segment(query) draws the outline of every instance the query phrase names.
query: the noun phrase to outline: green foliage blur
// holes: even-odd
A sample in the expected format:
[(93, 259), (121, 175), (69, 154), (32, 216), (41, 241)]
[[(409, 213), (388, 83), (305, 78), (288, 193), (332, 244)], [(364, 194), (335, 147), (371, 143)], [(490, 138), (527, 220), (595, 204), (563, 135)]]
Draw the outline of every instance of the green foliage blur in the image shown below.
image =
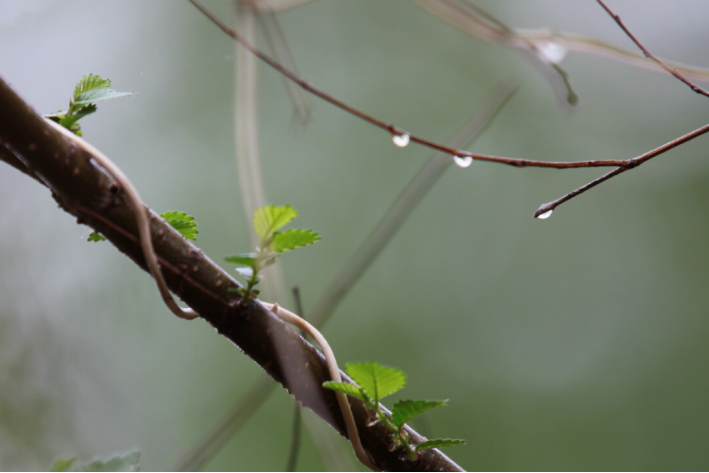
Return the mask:
[[(443, 435), (468, 440), (448, 453), (465, 468), (479, 470), (709, 470), (709, 163), (704, 136), (600, 186), (560, 207), (548, 221), (531, 218), (537, 207), (586, 183), (604, 171), (521, 169), (475, 161), (468, 169), (450, 168), (339, 307), (323, 330), (340, 360), (376, 360), (409, 373), (408, 392), (422, 398), (450, 398), (449, 406), (413, 426), (430, 438)], [(110, 458), (118, 452), (140, 449), (143, 470), (165, 470), (215, 426), (261, 373), (257, 366), (203, 321), (179, 321), (165, 309), (149, 277), (109, 244), (86, 245), (89, 230), (58, 209), (49, 192), (7, 165), (0, 167), (0, 470), (43, 470), (58, 458)], [(548, 83), (523, 56), (499, 45), (480, 42), (436, 19), (406, 0), (318, 1), (277, 16), (301, 74), (320, 88), (402, 129), (440, 142), (450, 138), (500, 79), (517, 78), (522, 87), (473, 149), (482, 153), (550, 161), (622, 159), (636, 156), (707, 123), (706, 101), (672, 77), (593, 56), (570, 52), (561, 64), (580, 100), (572, 111), (560, 107)], [(234, 159), (233, 104), (234, 44), (185, 1), (6, 0), (0, 3), (0, 74), (41, 113), (63, 108), (77, 79), (90, 70), (139, 95), (114, 102), (82, 121), (83, 136), (115, 161), (133, 181), (146, 203), (156, 209), (179, 209), (199, 220), (199, 247), (215, 261), (249, 245), (249, 216), (243, 214)], [(259, 65), (259, 124), (261, 161), (269, 203), (290, 203), (301, 212), (299, 224), (325, 236), (319, 244), (280, 261), (289, 285), (299, 285), (306, 315), (335, 276), (432, 151), (412, 144), (398, 149), (386, 134), (316, 99), (311, 123), (295, 126), (281, 76)], [(706, 2), (615, 2), (622, 19), (655, 54), (706, 67)], [(278, 389), (235, 437), (204, 466), (210, 470), (281, 470), (288, 455), (292, 398)], [(508, 24), (520, 28), (550, 28), (595, 36), (632, 49), (632, 44), (595, 2), (471, 0)], [(298, 468), (311, 471), (327, 468), (306, 432)], [(212, 0), (205, 3), (231, 24), (231, 2)]]

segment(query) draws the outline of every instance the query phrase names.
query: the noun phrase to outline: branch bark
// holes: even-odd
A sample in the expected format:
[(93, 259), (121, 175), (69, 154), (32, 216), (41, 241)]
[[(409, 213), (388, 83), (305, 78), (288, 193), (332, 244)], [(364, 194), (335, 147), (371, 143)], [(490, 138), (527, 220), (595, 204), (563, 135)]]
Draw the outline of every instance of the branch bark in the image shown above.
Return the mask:
[[(346, 436), (345, 426), (334, 393), (322, 388), (322, 382), (330, 380), (324, 358), (317, 350), (256, 300), (246, 307), (240, 307), (238, 296), (228, 290), (239, 287), (238, 283), (156, 214), (151, 211), (150, 225), (156, 252), (170, 290), (196, 311), (221, 334), (229, 339), (257, 363), (275, 380), (285, 387), (296, 399), (330, 424), (342, 435)], [(76, 217), (78, 223), (89, 225), (107, 238), (112, 244), (147, 272), (147, 267), (139, 242), (134, 211), (126, 201), (120, 188), (108, 173), (93, 161), (91, 155), (64, 138), (41, 117), (0, 77), (0, 158), (46, 185), (61, 208)], [(438, 450), (425, 450), (415, 462), (405, 460), (399, 451), (389, 452), (389, 431), (380, 424), (370, 427), (366, 426), (375, 415), (355, 399), (350, 399), (362, 442), (374, 461), (384, 471), (462, 471), (460, 467)], [(408, 428), (411, 440), (416, 444), (424, 440), (418, 433)]]

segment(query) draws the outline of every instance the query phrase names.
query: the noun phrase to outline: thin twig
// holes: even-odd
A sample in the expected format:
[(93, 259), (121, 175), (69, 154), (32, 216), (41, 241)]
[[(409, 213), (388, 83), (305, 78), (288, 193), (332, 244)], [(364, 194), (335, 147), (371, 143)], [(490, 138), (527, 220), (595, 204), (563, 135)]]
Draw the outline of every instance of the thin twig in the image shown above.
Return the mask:
[[(264, 35), (271, 50), (278, 61), (289, 69), (297, 73), (297, 68), (295, 62), (275, 13), (264, 11), (258, 13), (258, 19), (261, 23)], [(283, 81), (286, 92), (293, 106), (293, 122), (304, 127), (312, 118), (313, 111), (310, 97), (306, 92), (291, 81), (283, 77)]]
[[(294, 401), (294, 412), (291, 439), (291, 444), (285, 471), (290, 472), (296, 471), (297, 463), (301, 440), (302, 422), (302, 413), (300, 404), (296, 401)], [(300, 294), (299, 286), (293, 286), (292, 290), (296, 309), (303, 319), (305, 318)], [(304, 333), (301, 329), (301, 336)]]
[[(453, 0), (414, 0), (414, 2), (432, 14), (469, 35), (483, 41), (500, 44), (518, 49), (532, 50), (541, 60), (545, 54), (540, 54), (546, 45), (556, 44), (563, 50), (573, 51), (597, 55), (629, 65), (657, 72), (667, 72), (659, 63), (643, 55), (593, 37), (546, 28), (537, 30), (512, 28), (478, 7), (467, 1)], [(665, 59), (661, 60), (687, 77), (702, 81), (709, 81), (709, 69), (679, 63)]]
[[(332, 315), (340, 303), (391, 240), (426, 194), (453, 163), (445, 153), (435, 153), (424, 165), (400, 193), (363, 242), (333, 279), (311, 311), (309, 318), (314, 325), (321, 327)], [(516, 89), (508, 84), (500, 84), (477, 108), (474, 114), (448, 142), (452, 147), (467, 147), (485, 131), (510, 98)]]
[(578, 97), (572, 88), (566, 72), (558, 65), (557, 61), (549, 58), (543, 51), (539, 44), (520, 36), (516, 31), (488, 13), (469, 2), (461, 0), (414, 0), (414, 3), (432, 15), (463, 31), (468, 34), (484, 41), (497, 43), (514, 49), (521, 53), (549, 82), (560, 104), (567, 107), (578, 103)]
[(696, 93), (709, 97), (709, 92), (694, 83), (681, 74), (678, 70), (670, 66), (649, 51), (632, 33), (624, 24), (621, 19), (620, 16), (615, 13), (601, 0), (597, 0), (598, 2), (604, 9), (615, 21), (626, 34), (641, 50), (646, 57), (656, 62), (675, 77), (687, 85)]
[(565, 195), (560, 198), (542, 205), (534, 214), (535, 218), (552, 211), (561, 204), (581, 194), (607, 180), (626, 171), (634, 168), (653, 158), (670, 150), (682, 144), (692, 140), (708, 132), (709, 132), (709, 124), (667, 143), (644, 154), (624, 161), (625, 165), (611, 171), (583, 186)]
[(615, 160), (600, 160), (569, 162), (551, 162), (503, 157), (473, 153), (440, 144), (409, 133), (392, 124), (388, 124), (347, 104), (324, 92), (307, 82), (255, 47), (237, 32), (225, 24), (197, 0), (188, 0), (223, 31), (241, 44), (253, 54), (290, 80), (309, 92), (345, 111), (375, 126), (387, 131), (392, 135), (407, 135), (410, 141), (445, 153), (451, 156), (470, 157), (476, 160), (500, 163), (518, 167), (539, 167), (560, 169), (598, 167), (613, 167), (624, 166), (625, 161)]
[[(516, 29), (515, 33), (519, 36), (535, 43), (557, 43), (564, 48), (570, 51), (596, 55), (631, 66), (655, 72), (665, 72), (661, 65), (642, 54), (623, 48), (600, 39), (575, 33), (542, 29), (535, 30), (531, 29)], [(682, 73), (686, 77), (690, 77), (696, 80), (709, 81), (709, 69), (680, 63), (664, 59), (663, 61)]]

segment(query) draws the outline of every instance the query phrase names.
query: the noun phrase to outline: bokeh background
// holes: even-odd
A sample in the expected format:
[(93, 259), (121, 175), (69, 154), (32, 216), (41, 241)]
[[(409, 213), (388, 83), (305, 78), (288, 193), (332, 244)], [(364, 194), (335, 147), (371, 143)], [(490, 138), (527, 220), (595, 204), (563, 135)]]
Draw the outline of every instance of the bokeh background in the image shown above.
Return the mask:
[[(449, 407), (430, 414), (422, 428), (433, 435), (468, 439), (468, 444), (447, 452), (470, 470), (707, 470), (709, 463), (709, 167), (704, 136), (561, 206), (548, 221), (531, 218), (537, 207), (593, 179), (603, 171), (519, 169), (476, 161), (469, 169), (450, 168), (341, 305), (324, 330), (341, 361), (373, 360), (406, 370), (410, 379), (402, 397), (451, 399)], [(86, 243), (89, 230), (58, 209), (47, 190), (9, 166), (0, 166), (0, 469), (47, 469), (57, 456), (89, 459), (140, 448), (143, 469), (166, 470), (223, 418), (261, 372), (259, 368), (204, 322), (179, 321), (164, 308), (150, 278), (108, 244)], [(301, 74), (322, 89), (388, 122), (440, 142), (451, 136), (499, 80), (515, 78), (522, 88), (472, 150), (485, 153), (544, 160), (624, 159), (635, 156), (707, 123), (707, 100), (666, 74), (645, 71), (598, 57), (570, 53), (562, 64), (581, 100), (573, 112), (560, 109), (546, 80), (518, 54), (501, 46), (477, 41), (404, 0), (320, 0), (277, 16)], [(137, 97), (99, 104), (99, 112), (82, 123), (86, 138), (112, 158), (132, 178), (147, 204), (158, 211), (181, 210), (197, 217), (200, 233), (197, 243), (214, 260), (249, 250), (248, 230), (237, 183), (233, 133), (234, 43), (185, 1), (109, 1), (3, 0), (0, 4), (0, 73), (42, 114), (65, 108), (76, 80), (89, 71), (111, 78), (117, 90), (138, 92)], [(324, 237), (319, 244), (281, 258), (287, 283), (300, 285), (307, 311), (432, 151), (418, 146), (397, 149), (384, 133), (314, 98), (314, 118), (306, 127), (292, 125), (292, 110), (279, 75), (261, 64), (259, 71), (259, 124), (266, 191), (272, 204), (293, 204), (301, 213), (296, 226), (313, 228)], [(654, 53), (683, 62), (707, 66), (706, 1), (690, 0), (678, 2), (614, 0), (611, 5)], [(280, 470), (286, 465), (293, 400), (280, 388), (204, 468), (215, 470)], [(592, 35), (632, 49), (630, 42), (594, 1), (474, 1), (515, 28), (549, 28)], [(325, 467), (306, 433), (299, 468), (316, 471)], [(215, 0), (206, 4), (231, 24), (232, 2)]]

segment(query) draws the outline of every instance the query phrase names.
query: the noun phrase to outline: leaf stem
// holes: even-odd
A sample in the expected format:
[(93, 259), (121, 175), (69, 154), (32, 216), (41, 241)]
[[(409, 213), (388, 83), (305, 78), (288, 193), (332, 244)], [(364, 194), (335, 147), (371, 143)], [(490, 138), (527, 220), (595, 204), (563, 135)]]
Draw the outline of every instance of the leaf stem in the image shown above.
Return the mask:
[(402, 445), (407, 450), (407, 458), (412, 461), (416, 459), (417, 456), (415, 450), (411, 448), (408, 442), (408, 436), (403, 434), (403, 424), (401, 428), (397, 428), (391, 421), (388, 416), (381, 411), (379, 403), (375, 403), (375, 408), (378, 419), (382, 421), (392, 432), (392, 436), (394, 439), (393, 450)]

